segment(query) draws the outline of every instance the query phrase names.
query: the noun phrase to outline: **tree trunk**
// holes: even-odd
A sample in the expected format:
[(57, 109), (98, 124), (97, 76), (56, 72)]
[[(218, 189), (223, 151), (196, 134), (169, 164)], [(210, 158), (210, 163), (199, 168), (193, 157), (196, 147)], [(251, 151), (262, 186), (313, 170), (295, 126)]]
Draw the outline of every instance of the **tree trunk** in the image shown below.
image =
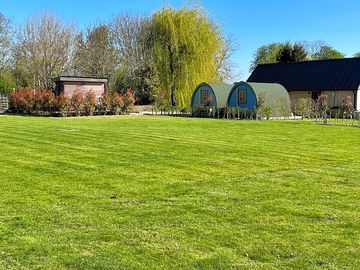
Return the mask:
[(175, 85), (175, 75), (174, 58), (174, 53), (172, 49), (171, 45), (168, 45), (168, 48), (170, 56), (169, 66), (171, 75), (171, 82), (170, 91), (171, 105), (173, 106), (177, 106), (177, 103), (175, 95), (176, 86)]
[(175, 107), (176, 105), (177, 107), (177, 103), (175, 95), (175, 87), (176, 89), (174, 82), (172, 82), (171, 87), (171, 105)]

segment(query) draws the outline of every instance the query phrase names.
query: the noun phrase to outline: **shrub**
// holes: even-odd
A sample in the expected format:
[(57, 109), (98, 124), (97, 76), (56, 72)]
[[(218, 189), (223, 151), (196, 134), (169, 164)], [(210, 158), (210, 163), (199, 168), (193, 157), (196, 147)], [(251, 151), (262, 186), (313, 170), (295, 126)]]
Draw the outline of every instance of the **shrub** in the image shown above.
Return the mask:
[(311, 98), (298, 98), (295, 103), (296, 111), (302, 118), (303, 119), (306, 117), (310, 118), (311, 116), (312, 111), (313, 107), (313, 103)]
[(156, 97), (155, 101), (155, 105), (156, 109), (162, 111), (169, 105), (169, 101), (167, 97), (166, 91), (162, 89), (160, 89), (157, 94)]
[(266, 106), (263, 108), (263, 112), (266, 119), (269, 120), (272, 115), (272, 108), (270, 106)]
[(73, 110), (74, 110), (77, 116), (80, 116), (82, 111), (84, 107), (84, 98), (83, 93), (79, 90), (75, 90), (71, 98), (71, 106)]
[(32, 89), (28, 87), (23, 89), (22, 88), (10, 94), (10, 105), (12, 110), (16, 112), (23, 113), (30, 113), (33, 108), (34, 102), (34, 94)]
[(55, 110), (57, 110), (61, 115), (62, 116), (66, 116), (66, 112), (67, 112), (70, 106), (70, 100), (68, 96), (67, 96), (63, 93), (60, 94), (60, 95), (56, 97), (55, 104)]
[(193, 116), (198, 117), (209, 117), (211, 113), (210, 112), (210, 108), (208, 107), (196, 107), (194, 108), (193, 109)]
[(342, 109), (344, 118), (347, 117), (348, 117), (352, 114), (353, 110), (353, 105), (351, 96), (347, 96), (346, 98), (345, 96), (342, 102)]
[(112, 98), (108, 91), (106, 91), (102, 94), (101, 99), (102, 110), (103, 110), (105, 115), (111, 111), (112, 105)]
[(53, 92), (46, 90), (39, 90), (34, 92), (34, 100), (33, 109), (37, 111), (49, 111), (53, 110), (55, 101), (55, 96), (53, 93)]
[(206, 96), (204, 106), (207, 107), (211, 106), (212, 101), (212, 97), (213, 96), (210, 95)]
[(328, 100), (328, 96), (324, 94), (322, 94), (318, 97), (317, 102), (317, 108), (318, 112), (323, 119), (323, 123), (326, 124), (327, 122), (327, 118)]
[(284, 97), (279, 97), (281, 98), (276, 99), (274, 104), (279, 114), (279, 116), (283, 117), (285, 119), (290, 116), (291, 112), (291, 109), (288, 102)]
[(93, 115), (96, 108), (96, 94), (91, 90), (85, 94), (84, 106), (85, 114), (88, 115), (92, 116)]
[(261, 92), (258, 94), (257, 101), (257, 109), (256, 107), (257, 118), (263, 119), (262, 118), (263, 116), (265, 112), (264, 113), (265, 105), (266, 92)]
[(129, 112), (134, 110), (135, 102), (136, 101), (134, 92), (130, 89), (128, 89), (125, 94), (124, 97), (124, 110), (128, 112)]
[(124, 100), (123, 96), (118, 93), (119, 92), (114, 92), (111, 99), (111, 104), (112, 112), (117, 115), (118, 115), (123, 111), (124, 107)]

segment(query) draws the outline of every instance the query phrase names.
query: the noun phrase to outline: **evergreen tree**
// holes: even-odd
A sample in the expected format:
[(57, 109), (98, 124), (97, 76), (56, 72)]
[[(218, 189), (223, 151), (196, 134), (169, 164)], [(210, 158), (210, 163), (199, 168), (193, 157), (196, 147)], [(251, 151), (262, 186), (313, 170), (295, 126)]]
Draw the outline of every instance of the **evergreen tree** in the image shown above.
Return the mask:
[(299, 43), (295, 43), (293, 46), (290, 42), (286, 42), (283, 46), (279, 52), (277, 58), (277, 62), (282, 63), (286, 63), (297, 62), (306, 60), (307, 56), (306, 50), (305, 50), (304, 46)]
[(279, 52), (277, 58), (277, 62), (280, 63), (285, 63), (294, 62), (293, 59), (293, 49), (291, 43), (285, 43)]

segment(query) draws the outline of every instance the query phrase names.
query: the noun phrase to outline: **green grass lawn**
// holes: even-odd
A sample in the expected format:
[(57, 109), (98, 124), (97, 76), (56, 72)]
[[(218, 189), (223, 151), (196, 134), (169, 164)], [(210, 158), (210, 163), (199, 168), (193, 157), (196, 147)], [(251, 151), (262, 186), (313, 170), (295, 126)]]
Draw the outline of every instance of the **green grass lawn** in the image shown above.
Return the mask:
[(270, 269), (360, 269), (360, 128), (318, 126), (306, 121), (239, 121), (160, 117), (123, 117), (55, 118), (0, 116), (0, 269)]

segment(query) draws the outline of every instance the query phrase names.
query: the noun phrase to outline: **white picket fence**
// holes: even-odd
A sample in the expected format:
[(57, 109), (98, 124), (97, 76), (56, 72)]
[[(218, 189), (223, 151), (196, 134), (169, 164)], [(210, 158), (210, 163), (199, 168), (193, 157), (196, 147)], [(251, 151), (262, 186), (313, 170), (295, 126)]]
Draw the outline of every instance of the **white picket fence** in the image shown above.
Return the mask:
[(9, 108), (9, 102), (8, 97), (4, 96), (0, 94), (0, 113), (2, 113), (6, 112)]

